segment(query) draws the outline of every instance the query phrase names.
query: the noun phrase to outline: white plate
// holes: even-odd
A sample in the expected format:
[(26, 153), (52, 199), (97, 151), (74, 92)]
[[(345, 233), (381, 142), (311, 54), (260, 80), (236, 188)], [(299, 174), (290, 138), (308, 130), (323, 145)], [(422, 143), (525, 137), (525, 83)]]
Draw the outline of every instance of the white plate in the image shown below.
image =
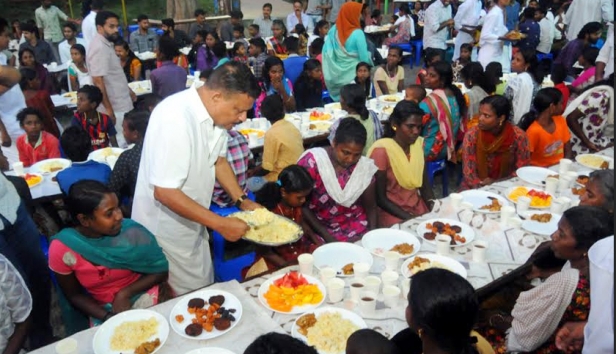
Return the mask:
[(378, 97), (378, 100), (383, 103), (392, 105), (396, 105), (399, 102), (403, 100), (403, 98), (396, 94), (390, 94), (388, 95), (383, 95)]
[(543, 167), (527, 166), (517, 169), (516, 173), (519, 178), (525, 182), (528, 183), (539, 186), (544, 186), (547, 177), (553, 175), (558, 175), (558, 172), (553, 171)]
[(431, 244), (435, 244), (435, 240), (426, 240), (423, 235), (427, 232), (432, 232), (426, 228), (426, 224), (430, 223), (432, 224), (435, 222), (439, 221), (443, 223), (458, 226), (462, 229), (458, 234), (466, 239), (466, 243), (460, 243), (456, 245), (452, 245), (452, 247), (459, 247), (464, 246), (469, 244), (473, 241), (475, 237), (475, 233), (472, 227), (467, 224), (461, 222), (456, 220), (443, 218), (436, 218), (425, 221), (418, 225), (416, 230), (417, 234), (427, 242)]
[(610, 157), (594, 154), (581, 154), (576, 156), (576, 162), (577, 162), (583, 166), (584, 166), (593, 170), (598, 170), (602, 169), (597, 165), (594, 165), (585, 160), (589, 158), (595, 159), (596, 158), (600, 158), (607, 162), (612, 164), (613, 166), (613, 159)]
[[(531, 190), (535, 190), (540, 191), (545, 193), (545, 191), (540, 188), (527, 186), (512, 186), (506, 190), (505, 195), (508, 200), (515, 204), (517, 204), (517, 200), (514, 200), (510, 198), (510, 194), (517, 188), (519, 187), (523, 187), (530, 191)], [(538, 206), (530, 206), (531, 209), (548, 209), (551, 207), (551, 203), (555, 198), (555, 196), (550, 194), (552, 198), (549, 205), (540, 207)]]
[(558, 223), (562, 215), (556, 214), (552, 214), (552, 219), (547, 223), (541, 223), (536, 221), (530, 220), (531, 216), (537, 214), (545, 214), (541, 212), (528, 212), (523, 216), (527, 219), (522, 222), (522, 228), (527, 231), (537, 234), (545, 236), (549, 236), (553, 233), (558, 229)]
[[(237, 297), (230, 293), (222, 290), (209, 289), (195, 292), (186, 295), (178, 301), (171, 311), (169, 317), (169, 321), (173, 330), (182, 337), (195, 340), (203, 340), (215, 338), (224, 334), (232, 330), (239, 322), (242, 316), (242, 305)], [(195, 316), (188, 313), (188, 302), (194, 298), (201, 298), (207, 302), (210, 297), (217, 295), (223, 295), (225, 298), (225, 302), (221, 305), (227, 309), (231, 308), (237, 310), (233, 315), (236, 320), (232, 322), (230, 327), (224, 331), (220, 331), (214, 328), (212, 332), (206, 332), (205, 330), (198, 336), (193, 337), (186, 334), (184, 329), (191, 323), (191, 319)], [(184, 317), (183, 323), (178, 323), (174, 317), (179, 314)]]
[(473, 203), (473, 210), (478, 213), (495, 214), (500, 213), (500, 211), (491, 211), (483, 209), (479, 209), (483, 206), (492, 204), (492, 201), (490, 198), (495, 198), (499, 201), (502, 206), (507, 206), (511, 204), (503, 197), (497, 194), (481, 190), (467, 190), (460, 193), (463, 197), (465, 202)]
[[(313, 311), (318, 320), (319, 315), (328, 312), (337, 312), (341, 314), (342, 318), (350, 321), (354, 324), (361, 329), (367, 328), (366, 322), (359, 315), (355, 313), (341, 308), (331, 307), (325, 307)], [(299, 339), (308, 344), (308, 338), (298, 332), (298, 327), (296, 324), (298, 317), (293, 323), (291, 331), (291, 336), (295, 338)], [(343, 354), (346, 352), (342, 351), (340, 353), (326, 352), (317, 350), (319, 354)]]
[(329, 103), (324, 105), (325, 110), (334, 112), (332, 111), (335, 109), (342, 109), (341, 106), (340, 102), (332, 102), (334, 103)]
[(235, 353), (229, 350), (223, 348), (213, 347), (209, 347), (205, 348), (202, 348), (196, 349), (186, 353), (184, 354), (235, 354)]
[(318, 269), (325, 267), (331, 267), (335, 269), (340, 277), (353, 277), (353, 275), (346, 275), (342, 274), (342, 268), (346, 265), (350, 263), (364, 262), (372, 266), (373, 262), (373, 258), (369, 251), (362, 247), (351, 243), (341, 242), (335, 242), (331, 243), (328, 243), (317, 248), (312, 254), (314, 258), (314, 266)]
[(377, 229), (370, 231), (364, 235), (361, 241), (363, 247), (370, 251), (375, 256), (383, 257), (385, 253), (398, 244), (406, 243), (414, 245), (413, 253), (404, 255), (400, 254), (401, 258), (407, 258), (417, 253), (421, 247), (421, 243), (415, 234), (406, 231), (387, 228)]
[[(313, 121), (309, 123), (310, 130), (315, 132), (324, 133), (329, 132), (331, 127), (334, 124), (330, 121)], [(314, 126), (314, 128), (311, 127)]]
[[(467, 272), (464, 266), (459, 262), (449, 257), (439, 255), (435, 254), (420, 254), (416, 256), (424, 258), (441, 263), (451, 271), (458, 274), (466, 279), (467, 277)], [(411, 257), (402, 263), (400, 271), (402, 275), (406, 278), (412, 277), (411, 271), (408, 269), (408, 265), (416, 258), (415, 257)]]
[(315, 309), (323, 303), (327, 295), (326, 290), (326, 286), (320, 281), (316, 278), (311, 276), (306, 275), (302, 275), (309, 283), (317, 285), (319, 289), (323, 295), (323, 299), (317, 304), (312, 305), (296, 306), (289, 312), (283, 312), (272, 309), (267, 302), (264, 296), (269, 289), (270, 285), (271, 285), (277, 280), (284, 277), (287, 273), (276, 276), (270, 278), (261, 285), (258, 290), (258, 298), (262, 305), (268, 309), (275, 312), (287, 314), (301, 314)]
[(110, 150), (105, 150), (107, 149), (111, 149), (111, 154), (107, 156), (115, 156), (119, 157), (122, 152), (124, 152), (124, 149), (113, 147), (109, 147), (107, 148), (99, 149), (94, 151), (89, 154), (88, 159), (89, 160), (93, 160), (102, 163), (107, 163), (105, 154)]
[[(71, 160), (60, 158), (51, 158), (53, 159), (48, 159), (40, 161), (32, 165), (30, 168), (31, 173), (39, 173), (43, 175), (48, 175), (55, 176), (60, 171), (70, 167), (72, 163)], [(57, 164), (62, 165), (62, 169), (54, 172), (50, 172), (48, 166), (48, 165), (52, 164)]]
[(125, 322), (147, 320), (154, 316), (159, 324), (157, 334), (147, 339), (148, 342), (156, 339), (154, 338), (159, 338), (161, 345), (152, 353), (155, 353), (163, 347), (169, 334), (169, 325), (163, 316), (157, 312), (145, 309), (138, 309), (123, 312), (112, 317), (101, 325), (95, 333), (93, 340), (93, 348), (95, 354), (119, 354), (128, 352), (126, 351), (113, 351), (110, 346), (112, 337), (114, 333), (115, 328)]

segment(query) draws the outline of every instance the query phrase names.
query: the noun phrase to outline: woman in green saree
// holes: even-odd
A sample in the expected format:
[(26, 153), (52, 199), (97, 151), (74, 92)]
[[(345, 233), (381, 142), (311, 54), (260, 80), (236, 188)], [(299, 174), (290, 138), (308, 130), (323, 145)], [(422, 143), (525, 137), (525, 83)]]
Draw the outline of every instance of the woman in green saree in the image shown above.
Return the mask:
[(52, 238), (49, 250), (49, 266), (55, 274), (58, 284), (70, 306), (63, 306), (64, 321), (76, 318), (76, 310), (90, 318), (92, 325), (99, 324), (114, 315), (132, 308), (142, 308), (152, 306), (158, 302), (159, 285), (167, 280), (168, 272), (168, 262), (152, 234), (141, 225), (129, 219), (123, 219), (116, 195), (107, 187), (98, 181), (84, 180), (76, 183), (70, 188), (66, 202), (70, 212), (76, 223), (75, 227), (64, 229)]

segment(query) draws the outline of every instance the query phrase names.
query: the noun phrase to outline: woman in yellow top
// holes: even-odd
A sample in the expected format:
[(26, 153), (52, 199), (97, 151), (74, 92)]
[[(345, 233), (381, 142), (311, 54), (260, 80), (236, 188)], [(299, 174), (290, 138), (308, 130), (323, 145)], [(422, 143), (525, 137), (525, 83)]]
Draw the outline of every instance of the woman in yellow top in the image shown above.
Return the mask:
[(142, 63), (130, 49), (128, 43), (124, 41), (120, 41), (115, 43), (115, 49), (116, 55), (120, 58), (120, 62), (126, 76), (128, 82), (138, 81), (142, 80)]
[(428, 180), (423, 149), (423, 138), (419, 136), (422, 128), (422, 119), (424, 112), (416, 103), (409, 101), (402, 101), (397, 104), (389, 118), (390, 124), (383, 139), (376, 140), (368, 152), (368, 156), (373, 159), (378, 169), (376, 176), (376, 196), (379, 209), (379, 216), (378, 221), (379, 227), (387, 227), (426, 213), (433, 207), (434, 196)]

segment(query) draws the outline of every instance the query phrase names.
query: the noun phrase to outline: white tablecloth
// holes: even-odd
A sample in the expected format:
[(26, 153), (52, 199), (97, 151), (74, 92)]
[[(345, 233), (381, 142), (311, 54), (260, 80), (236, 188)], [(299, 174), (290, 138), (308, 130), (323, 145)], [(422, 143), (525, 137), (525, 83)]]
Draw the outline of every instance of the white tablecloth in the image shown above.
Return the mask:
[[(237, 325), (230, 331), (219, 337), (209, 340), (191, 340), (183, 338), (171, 329), (166, 342), (157, 354), (182, 354), (198, 348), (215, 347), (225, 348), (239, 354), (243, 353), (247, 346), (255, 340), (260, 335), (271, 332), (282, 332), (281, 328), (264, 309), (253, 301), (244, 289), (244, 285), (234, 281), (214, 284), (206, 289), (214, 289), (223, 290), (231, 293), (239, 299), (243, 307), (242, 317)], [(71, 336), (79, 342), (78, 353), (83, 354), (93, 353), (92, 341), (98, 328), (92, 328)], [(150, 308), (168, 319), (172, 308), (181, 298), (177, 298)], [(54, 344), (29, 353), (44, 354), (55, 354)]]

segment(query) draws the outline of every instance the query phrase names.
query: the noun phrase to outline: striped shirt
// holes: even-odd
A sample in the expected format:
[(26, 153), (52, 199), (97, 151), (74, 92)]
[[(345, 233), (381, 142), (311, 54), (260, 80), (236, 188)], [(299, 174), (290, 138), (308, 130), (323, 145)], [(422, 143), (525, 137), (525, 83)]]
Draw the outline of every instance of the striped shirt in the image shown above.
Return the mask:
[[(246, 139), (241, 133), (233, 130), (228, 130), (228, 142), (227, 159), (237, 178), (238, 183), (246, 195), (247, 193), (246, 183), (247, 177), (247, 173), (250, 164), (253, 159), (253, 156)], [(234, 203), (218, 182), (216, 182), (213, 193), (212, 202), (221, 207), (226, 207)]]
[(109, 137), (117, 134), (115, 127), (108, 115), (98, 112), (98, 123), (95, 125), (89, 123), (85, 113), (75, 112), (74, 116), (71, 122), (72, 126), (82, 127), (87, 132), (91, 139), (93, 150), (109, 147), (110, 145)]

